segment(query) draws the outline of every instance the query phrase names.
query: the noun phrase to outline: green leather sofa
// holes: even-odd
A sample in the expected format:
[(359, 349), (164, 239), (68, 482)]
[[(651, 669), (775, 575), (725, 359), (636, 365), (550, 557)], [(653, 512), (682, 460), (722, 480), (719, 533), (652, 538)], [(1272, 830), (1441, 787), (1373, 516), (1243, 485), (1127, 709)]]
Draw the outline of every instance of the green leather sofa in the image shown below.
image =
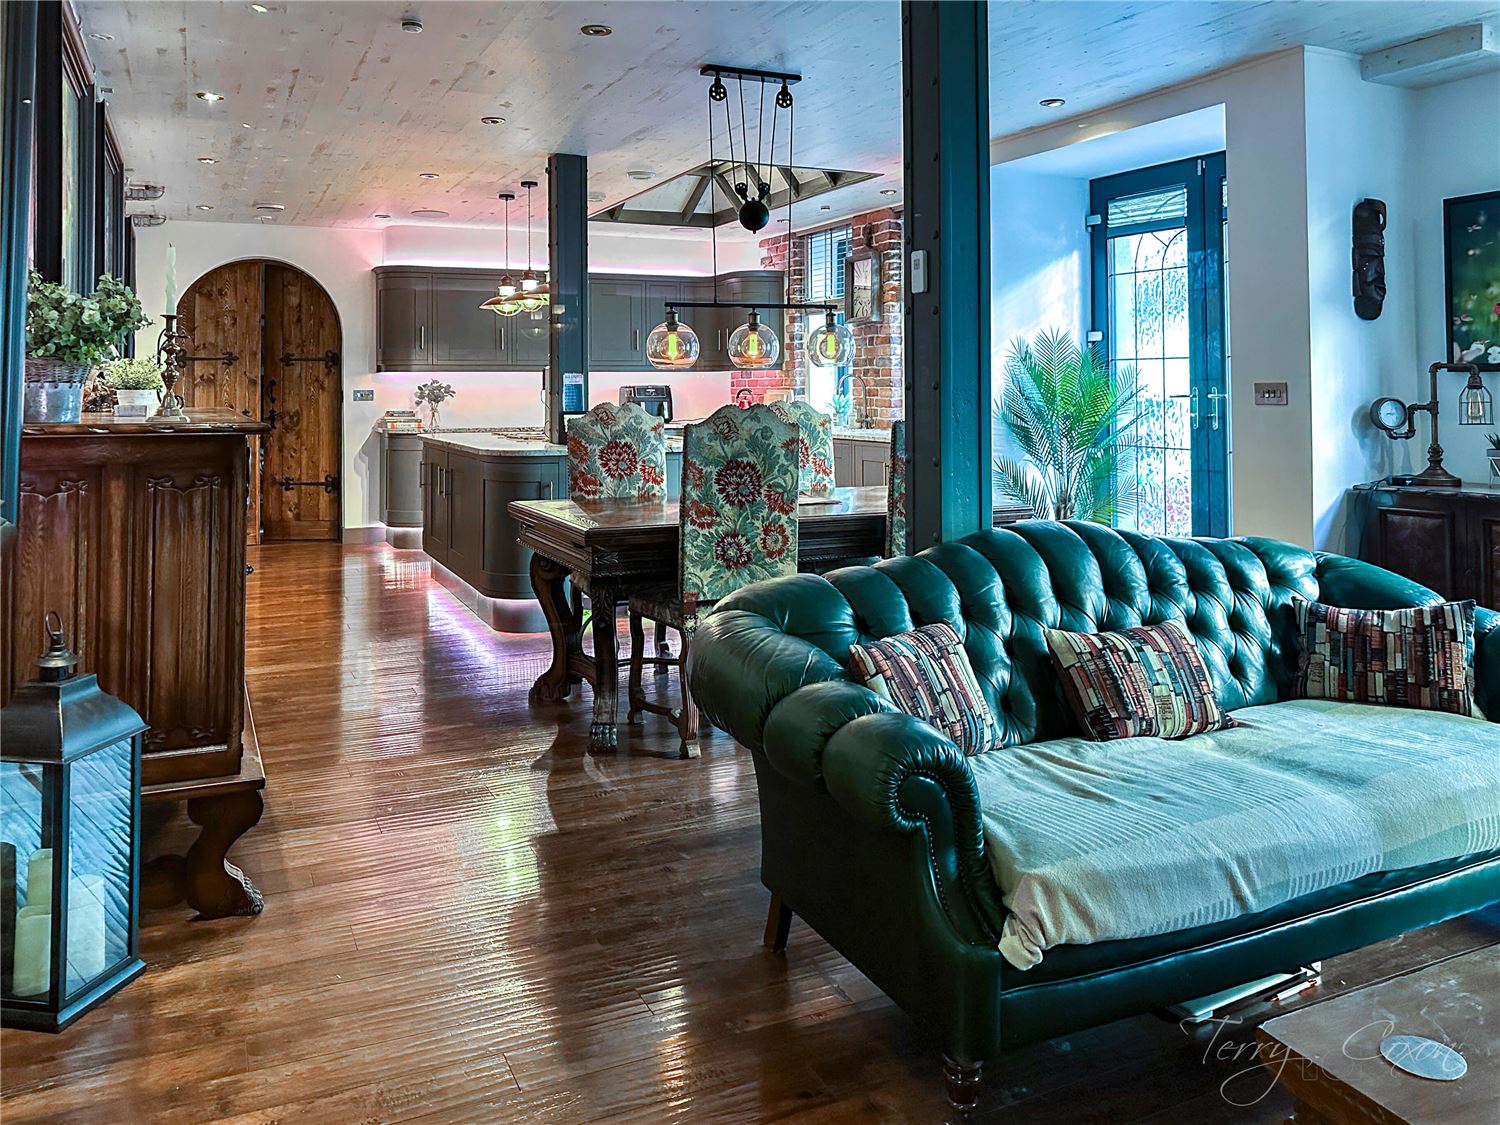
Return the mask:
[[(1041, 638), (1042, 627), (1108, 631), (1171, 618), (1184, 619), (1206, 657), (1220, 702), (1231, 710), (1287, 698), (1295, 663), (1291, 594), (1348, 607), (1395, 608), (1441, 601), (1433, 592), (1369, 564), (1268, 539), (1168, 540), (1090, 525), (1035, 522), (990, 531), (869, 566), (776, 579), (726, 597), (697, 633), (689, 683), (704, 713), (754, 754), (762, 821), (762, 880), (773, 895), (766, 943), (782, 950), (793, 913), (824, 937), (932, 1035), (944, 1051), (947, 1095), (960, 1111), (975, 1106), (982, 1064), (1004, 1050), (1208, 994), (1481, 908), (1500, 899), (1500, 850), (1416, 868), (1380, 872), (1249, 915), (1164, 935), (1053, 948), (1030, 972), (1014, 969), (996, 949), (1006, 910), (986, 856), (979, 797), (968, 760), (939, 731), (893, 709), (846, 676), (849, 645), (943, 620), (956, 626), (1011, 745), (1075, 734)], [(1500, 721), (1500, 614), (1482, 609), (1476, 615), (1477, 703), (1491, 722)]]

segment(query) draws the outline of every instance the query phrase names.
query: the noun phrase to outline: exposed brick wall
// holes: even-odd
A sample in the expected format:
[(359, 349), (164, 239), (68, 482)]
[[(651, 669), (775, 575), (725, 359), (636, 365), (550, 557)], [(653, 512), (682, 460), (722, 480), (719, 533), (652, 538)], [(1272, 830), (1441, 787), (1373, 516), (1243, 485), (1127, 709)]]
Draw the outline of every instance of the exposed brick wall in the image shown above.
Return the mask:
[[(882, 267), (882, 313), (880, 321), (850, 326), (854, 336), (852, 425), (886, 428), (903, 414), (902, 337), (902, 222), (899, 210), (887, 208), (855, 216), (850, 221), (852, 250), (857, 253), (868, 247), (880, 256)], [(770, 389), (798, 396), (805, 394), (805, 342), (802, 329), (804, 317), (788, 315), (789, 332), (783, 342), (783, 367), (766, 371), (737, 371), (731, 374), (731, 393), (747, 387), (759, 402)], [(762, 268), (782, 271), (786, 276), (787, 302), (806, 300), (804, 239), (794, 233), (789, 263), (786, 235), (773, 236), (762, 241)]]

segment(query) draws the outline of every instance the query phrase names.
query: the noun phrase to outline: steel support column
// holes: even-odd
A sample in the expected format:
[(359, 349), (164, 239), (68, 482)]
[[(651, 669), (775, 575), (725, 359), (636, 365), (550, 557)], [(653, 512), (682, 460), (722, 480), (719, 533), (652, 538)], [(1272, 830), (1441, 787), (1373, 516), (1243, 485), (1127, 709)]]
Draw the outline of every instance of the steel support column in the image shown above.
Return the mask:
[(902, 6), (905, 186), (906, 291), (904, 348), (910, 550), (916, 550), (991, 526), (991, 459), (989, 117), (987, 2), (968, 0), (904, 0)]
[(588, 329), (587, 160), (583, 155), (555, 153), (548, 158), (548, 221), (550, 309), (549, 358), (546, 381), (547, 436), (551, 442), (565, 442), (563, 415), (565, 383), (581, 381), (581, 402), (585, 409), (588, 403)]

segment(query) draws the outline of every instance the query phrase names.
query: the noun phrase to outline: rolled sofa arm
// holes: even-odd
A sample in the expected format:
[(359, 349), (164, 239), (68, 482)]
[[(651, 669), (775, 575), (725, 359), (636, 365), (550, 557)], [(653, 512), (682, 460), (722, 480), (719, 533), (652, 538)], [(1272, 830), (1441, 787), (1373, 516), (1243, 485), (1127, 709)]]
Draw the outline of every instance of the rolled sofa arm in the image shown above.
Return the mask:
[[(1367, 562), (1339, 555), (1319, 553), (1316, 558), (1320, 600), (1328, 604), (1351, 608), (1394, 609), (1436, 604), (1444, 600), (1439, 594), (1411, 580)], [(1500, 613), (1481, 607), (1475, 611), (1475, 701), (1489, 721), (1500, 722)]]

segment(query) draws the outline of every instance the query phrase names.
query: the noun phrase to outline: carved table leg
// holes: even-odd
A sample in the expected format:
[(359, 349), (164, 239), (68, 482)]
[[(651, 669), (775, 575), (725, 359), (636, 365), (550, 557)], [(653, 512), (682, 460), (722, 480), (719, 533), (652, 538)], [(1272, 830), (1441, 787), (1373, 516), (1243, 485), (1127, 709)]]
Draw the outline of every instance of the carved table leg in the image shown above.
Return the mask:
[[(666, 626), (661, 622), (656, 622), (655, 627), (655, 654), (659, 660), (670, 660), (673, 656), (670, 645), (666, 639)], [(664, 677), (670, 674), (671, 669), (669, 665), (658, 663), (655, 667), (655, 676)]]
[(530, 576), (535, 595), (543, 611), (552, 641), (553, 653), (551, 666), (535, 681), (529, 693), (529, 702), (557, 702), (569, 698), (572, 680), (569, 671), (570, 657), (581, 651), (579, 619), (571, 606), (567, 587), (568, 569), (539, 553), (534, 553), (530, 565)]
[(594, 753), (613, 752), (617, 749), (616, 721), (618, 686), (617, 622), (617, 590), (615, 582), (596, 580), (591, 585), (593, 659), (595, 671), (593, 720), (590, 733), (590, 748)]
[(263, 907), (263, 897), (241, 870), (227, 860), (227, 852), (236, 840), (259, 821), (263, 810), (261, 791), (249, 789), (211, 797), (201, 797), (187, 801), (187, 816), (203, 830), (186, 854), (183, 884), (186, 901), (204, 918), (259, 914)]

